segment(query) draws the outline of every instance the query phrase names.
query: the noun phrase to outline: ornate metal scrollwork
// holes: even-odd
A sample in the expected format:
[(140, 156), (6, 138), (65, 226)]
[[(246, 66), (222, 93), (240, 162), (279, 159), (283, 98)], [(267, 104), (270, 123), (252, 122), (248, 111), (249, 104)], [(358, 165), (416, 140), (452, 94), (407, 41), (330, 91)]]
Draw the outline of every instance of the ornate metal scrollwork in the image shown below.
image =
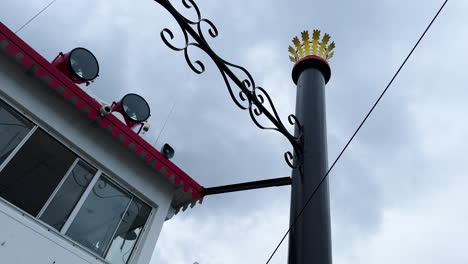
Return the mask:
[[(154, 0), (165, 8), (175, 19), (180, 27), (184, 40), (184, 44), (180, 47), (173, 45), (171, 41), (174, 39), (174, 34), (170, 29), (164, 28), (160, 34), (163, 41), (168, 47), (176, 51), (183, 51), (187, 64), (195, 73), (200, 74), (205, 71), (205, 64), (199, 60), (192, 60), (189, 55), (189, 51), (193, 46), (205, 52), (212, 60), (219, 70), (222, 76), (231, 97), (235, 104), (240, 108), (244, 110), (248, 110), (250, 116), (255, 125), (262, 129), (277, 131), (286, 137), (293, 147), (294, 153), (287, 151), (284, 155), (287, 164), (292, 168), (296, 168), (302, 166), (302, 161), (303, 149), (301, 140), (302, 136), (302, 127), (297, 117), (292, 114), (288, 116), (288, 121), (290, 125), (295, 126), (296, 132), (295, 136), (290, 133), (282, 122), (270, 97), (266, 90), (261, 87), (256, 86), (255, 82), (250, 73), (244, 68), (240, 66), (229, 62), (221, 58), (211, 49), (205, 36), (206, 31), (202, 30), (202, 25), (208, 25), (207, 32), (212, 39), (218, 37), (218, 31), (214, 23), (207, 19), (202, 17), (199, 9), (194, 0), (181, 0), (184, 8), (195, 10), (196, 20), (189, 19), (177, 11), (168, 0)], [(268, 118), (272, 125), (266, 126), (259, 120), (264, 117)], [(239, 78), (232, 70), (242, 73), (243, 77)], [(231, 84), (232, 81), (237, 87), (237, 92)]]

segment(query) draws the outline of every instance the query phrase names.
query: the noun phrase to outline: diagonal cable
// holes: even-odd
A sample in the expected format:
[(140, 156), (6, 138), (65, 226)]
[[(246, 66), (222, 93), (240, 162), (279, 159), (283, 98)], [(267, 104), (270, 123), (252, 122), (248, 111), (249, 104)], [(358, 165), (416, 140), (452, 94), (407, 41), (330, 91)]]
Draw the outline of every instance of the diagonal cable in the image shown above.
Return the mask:
[(37, 17), (48, 8), (55, 2), (58, 0), (54, 0), (52, 1), (36, 14), (29, 20), (19, 28), (19, 29), (15, 31), (15, 35), (16, 34), (20, 31), (25, 27)]
[(419, 44), (431, 26), (445, 6), (448, 1), (449, 0), (445, 0), (444, 2), (438, 11), (424, 31), (403, 62), (398, 69), (378, 98), (364, 118), (341, 151), (321, 180), (310, 196), (301, 210), (295, 218), (287, 231), (284, 235), (279, 243), (269, 258), (266, 263), (267, 264), (269, 263), (276, 252), (291, 230), (295, 225), (297, 221), (304, 211), (325, 180), (327, 179), (331, 171), (335, 166), (341, 157), (367, 120), (383, 97), (412, 54)]

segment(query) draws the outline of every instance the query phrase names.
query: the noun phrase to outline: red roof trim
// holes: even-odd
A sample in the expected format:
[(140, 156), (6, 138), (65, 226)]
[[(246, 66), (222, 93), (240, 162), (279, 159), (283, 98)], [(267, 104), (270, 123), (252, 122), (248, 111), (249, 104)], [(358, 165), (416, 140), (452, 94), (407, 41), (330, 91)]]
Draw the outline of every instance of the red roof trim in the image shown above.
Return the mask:
[[(18, 55), (22, 55), (21, 64), (26, 67), (37, 67), (35, 73), (37, 77), (42, 78), (50, 75), (49, 87), (55, 90), (60, 90), (59, 87), (63, 87), (62, 95), (65, 99), (74, 101), (73, 104), (80, 110), (88, 112), (88, 118), (97, 120), (102, 128), (107, 129), (111, 129), (112, 136), (120, 138), (123, 145), (133, 147), (134, 153), (141, 156), (142, 151), (145, 153), (143, 157), (145, 162), (149, 163), (155, 160), (153, 168), (159, 170), (165, 167), (165, 176), (168, 178), (174, 174), (173, 181), (176, 186), (182, 183), (184, 192), (189, 192), (191, 189), (193, 199), (202, 201), (203, 197), (202, 191), (203, 187), (200, 185), (172, 162), (168, 160), (157, 150), (113, 115), (108, 115), (103, 117), (99, 115), (101, 106), (95, 99), (90, 96), (65, 76), (26, 43), (4, 25), (0, 21), (0, 43), (5, 40), (9, 43), (6, 48), (7, 54)], [(77, 100), (71, 100), (75, 97)]]

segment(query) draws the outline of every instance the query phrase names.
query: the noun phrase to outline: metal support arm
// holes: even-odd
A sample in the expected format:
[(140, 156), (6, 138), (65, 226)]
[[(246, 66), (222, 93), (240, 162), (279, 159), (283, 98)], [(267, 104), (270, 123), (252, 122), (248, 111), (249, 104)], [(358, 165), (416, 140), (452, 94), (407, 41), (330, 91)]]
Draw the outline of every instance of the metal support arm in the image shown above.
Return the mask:
[(206, 188), (202, 191), (205, 196), (209, 195), (225, 193), (232, 192), (242, 191), (261, 188), (274, 187), (282, 186), (287, 185), (291, 185), (291, 177), (283, 177), (279, 178), (264, 180), (250, 182), (235, 184), (221, 186)]

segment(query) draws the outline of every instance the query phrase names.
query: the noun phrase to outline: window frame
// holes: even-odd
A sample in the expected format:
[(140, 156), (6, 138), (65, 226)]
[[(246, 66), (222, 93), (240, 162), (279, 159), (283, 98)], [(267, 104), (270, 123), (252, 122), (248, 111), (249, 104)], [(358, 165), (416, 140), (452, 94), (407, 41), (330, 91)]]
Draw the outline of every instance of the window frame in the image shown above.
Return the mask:
[(97, 171), (89, 183), (85, 190), (76, 204), (73, 209), (66, 221), (59, 232), (63, 235), (67, 236), (65, 235), (72, 223), (79, 211), (82, 207), (85, 201), (99, 179), (102, 173), (102, 171), (98, 169)]
[[(80, 159), (77, 156), (63, 177), (59, 183), (49, 197), (46, 202), (43, 206), (39, 212), (36, 217), (39, 219), (40, 219), (43, 214), (61, 187), (68, 178), (76, 165), (77, 165)], [(1, 173), (1, 169), (0, 171)]]
[[(124, 212), (119, 220), (118, 224), (117, 224), (115, 229), (109, 240), (108, 244), (107, 244), (103, 254), (104, 258), (107, 257), (108, 252), (112, 244), (113, 240), (114, 237), (120, 226), (120, 225), (124, 218), (126, 213), (127, 213), (129, 208), (133, 201), (135, 197), (133, 196), (131, 196), (131, 198), (129, 202), (126, 207), (125, 211)], [(146, 222), (145, 223), (146, 225)], [(137, 238), (138, 240), (138, 237)]]
[[(18, 211), (23, 215), (31, 219), (41, 225), (49, 231), (55, 233), (61, 238), (70, 243), (75, 247), (78, 247), (104, 263), (113, 264), (105, 259), (112, 243), (112, 239), (106, 246), (105, 253), (101, 256), (86, 247), (65, 234), (75, 218), (90, 193), (99, 179), (103, 177), (115, 184), (123, 191), (130, 195), (131, 199), (126, 208), (125, 213), (129, 208), (132, 202), (136, 198), (151, 208), (150, 212), (132, 249), (126, 263), (130, 264), (134, 263), (135, 253), (147, 237), (146, 229), (153, 220), (154, 213), (159, 207), (157, 204), (149, 199), (123, 180), (115, 176), (114, 173), (107, 169), (101, 163), (96, 160), (88, 158), (88, 155), (78, 147), (73, 147), (74, 145), (49, 125), (35, 116), (27, 110), (23, 111), (23, 107), (20, 108), (16, 106), (16, 102), (0, 92), (0, 100), (18, 114), (32, 123), (32, 127), (24, 137), (7, 157), (0, 164), (0, 172), (5, 168), (38, 129), (42, 130), (43, 132), (76, 156), (74, 161), (47, 200), (37, 215), (32, 215), (0, 196), (0, 201)], [(96, 172), (60, 230), (56, 229), (42, 220), (40, 218), (55, 196), (80, 160), (95, 168)], [(125, 215), (123, 215), (120, 220), (113, 233), (112, 237), (114, 236)]]
[(19, 151), (32, 136), (38, 128), (39, 128), (37, 124), (28, 119), (30, 121), (34, 124), (32, 128), (18, 144), (13, 150), (1, 164), (0, 162), (0, 172), (2, 171), (15, 156)]

